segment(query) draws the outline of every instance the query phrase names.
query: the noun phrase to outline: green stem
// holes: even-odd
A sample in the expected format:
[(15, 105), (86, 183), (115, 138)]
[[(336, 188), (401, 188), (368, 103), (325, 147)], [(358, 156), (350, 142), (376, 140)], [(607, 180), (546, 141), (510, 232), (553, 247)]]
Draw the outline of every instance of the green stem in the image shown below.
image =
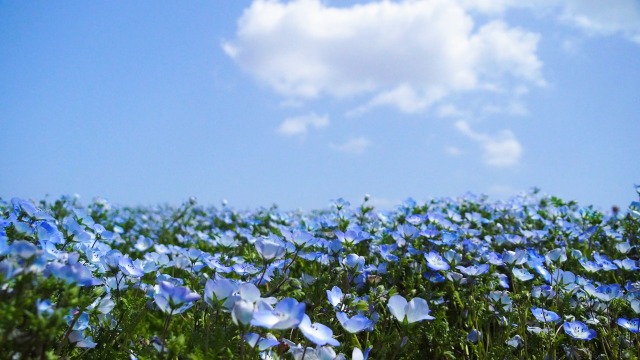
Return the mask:
[(173, 308), (170, 313), (167, 316), (163, 330), (161, 341), (162, 343), (161, 350), (160, 352), (162, 358), (163, 356), (164, 349), (165, 347), (165, 343), (166, 337), (170, 322), (172, 313), (173, 313)]

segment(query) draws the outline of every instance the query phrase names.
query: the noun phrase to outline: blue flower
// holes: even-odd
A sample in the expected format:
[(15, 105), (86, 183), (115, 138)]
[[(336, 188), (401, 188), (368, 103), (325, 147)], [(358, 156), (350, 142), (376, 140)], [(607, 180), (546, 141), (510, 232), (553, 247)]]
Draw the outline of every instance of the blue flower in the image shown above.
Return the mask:
[(481, 332), (475, 329), (473, 329), (468, 333), (467, 340), (475, 344), (476, 343), (482, 338), (482, 336)]
[(560, 316), (556, 313), (552, 311), (540, 308), (534, 307), (530, 310), (534, 316), (538, 321), (546, 323), (547, 322), (556, 322), (560, 321)]
[(596, 337), (597, 334), (595, 330), (587, 328), (587, 325), (579, 321), (572, 322), (566, 322), (562, 325), (566, 334), (578, 340), (591, 340)]
[(37, 247), (33, 244), (27, 241), (23, 240), (16, 240), (9, 248), (9, 254), (16, 255), (24, 259), (28, 259), (34, 256), (39, 251)]
[(353, 349), (352, 354), (352, 360), (367, 360), (369, 355), (370, 350), (371, 352), (372, 347), (367, 348), (363, 354), (362, 350), (356, 347), (356, 348)]
[(326, 291), (327, 295), (329, 301), (333, 307), (337, 307), (342, 301), (344, 297), (344, 296), (340, 288), (336, 286), (334, 286), (330, 291), (328, 290)]
[(516, 279), (517, 279), (521, 281), (526, 281), (530, 280), (534, 278), (534, 277), (535, 276), (525, 269), (521, 268), (513, 268), (512, 273)]
[(318, 241), (311, 233), (304, 231), (298, 231), (292, 232), (282, 228), (281, 232), (284, 238), (295, 245), (295, 247), (300, 249), (306, 247), (313, 245)]
[(595, 297), (603, 301), (608, 302), (614, 299), (622, 296), (621, 286), (618, 284), (613, 284), (609, 285), (603, 285), (596, 288)]
[(303, 318), (298, 327), (305, 337), (310, 340), (314, 343), (319, 346), (323, 346), (327, 344), (334, 346), (339, 346), (340, 343), (335, 339), (333, 337), (333, 333), (331, 329), (324, 325), (320, 323), (314, 323), (312, 324), (308, 315), (304, 314)]
[(365, 258), (356, 254), (349, 254), (342, 260), (342, 264), (346, 267), (357, 272), (361, 272), (363, 270), (365, 262)]
[(580, 264), (582, 265), (584, 269), (590, 272), (597, 272), (601, 270), (603, 270), (603, 268), (602, 264), (600, 264), (594, 261), (589, 261), (583, 258), (579, 260)]
[(352, 230), (348, 230), (344, 232), (336, 230), (335, 233), (337, 239), (342, 243), (348, 245), (354, 245), (359, 243), (369, 238), (369, 234)]
[(460, 266), (455, 267), (460, 270), (464, 275), (471, 276), (478, 276), (487, 273), (489, 269), (489, 265), (487, 264), (482, 264), (478, 265), (473, 265), (468, 267)]
[(189, 288), (175, 285), (167, 281), (161, 281), (154, 297), (156, 303), (163, 312), (173, 314), (179, 314), (185, 311), (191, 307), (195, 301), (199, 300), (201, 296), (195, 292), (191, 291)]
[(541, 297), (546, 299), (550, 299), (554, 297), (555, 297), (556, 293), (550, 285), (543, 285), (539, 286), (534, 286), (531, 293), (534, 298), (539, 298)]
[(258, 308), (253, 314), (253, 318), (250, 325), (262, 327), (269, 329), (283, 330), (297, 327), (301, 322), (305, 313), (305, 303), (300, 303), (296, 300), (292, 298), (284, 298), (272, 309), (268, 304), (260, 302)]
[(138, 267), (133, 263), (132, 259), (127, 256), (121, 256), (118, 262), (118, 266), (121, 271), (126, 275), (136, 278), (142, 277), (144, 275), (144, 271)]
[(449, 270), (450, 267), (448, 263), (444, 260), (442, 256), (436, 252), (432, 251), (427, 254), (424, 254), (425, 258), (427, 262), (427, 266), (431, 269), (436, 271), (441, 270)]
[(281, 343), (273, 335), (269, 333), (264, 338), (260, 334), (254, 333), (247, 333), (244, 338), (247, 343), (253, 348), (257, 346), (259, 351), (263, 351), (268, 349)]
[(399, 321), (404, 323), (405, 319), (409, 323), (425, 320), (432, 320), (436, 318), (429, 315), (430, 310), (427, 303), (424, 299), (417, 297), (408, 302), (405, 298), (400, 295), (393, 295), (388, 302), (388, 309)]
[(275, 236), (270, 236), (272, 237), (261, 238), (257, 240), (254, 244), (256, 250), (261, 257), (266, 261), (276, 259), (283, 258), (285, 251), (285, 247), (281, 240), (280, 240)]
[[(228, 279), (221, 277), (216, 277), (214, 280), (208, 279), (205, 285), (204, 295), (204, 299), (206, 303), (214, 307), (216, 307), (230, 298), (238, 289), (238, 285), (234, 282)], [(233, 304), (226, 304), (226, 308), (231, 308)], [(258, 298), (259, 296), (259, 290), (258, 292)]]
[(522, 346), (523, 346), (524, 342), (521, 336), (519, 335), (515, 335), (510, 339), (505, 342), (508, 345), (514, 348), (518, 348)]
[(93, 275), (88, 268), (80, 263), (75, 263), (72, 265), (62, 265), (54, 262), (48, 264), (44, 272), (46, 276), (53, 275), (69, 284), (77, 284), (81, 286), (91, 286), (102, 285), (102, 281), (93, 277)]
[(343, 312), (337, 312), (336, 315), (337, 319), (345, 330), (351, 333), (357, 333), (364, 330), (370, 328), (373, 323), (373, 321), (363, 315), (359, 314), (349, 318), (347, 314)]
[(625, 328), (634, 333), (640, 333), (640, 320), (639, 318), (635, 318), (630, 320), (628, 320), (624, 318), (620, 318), (617, 320), (617, 324)]

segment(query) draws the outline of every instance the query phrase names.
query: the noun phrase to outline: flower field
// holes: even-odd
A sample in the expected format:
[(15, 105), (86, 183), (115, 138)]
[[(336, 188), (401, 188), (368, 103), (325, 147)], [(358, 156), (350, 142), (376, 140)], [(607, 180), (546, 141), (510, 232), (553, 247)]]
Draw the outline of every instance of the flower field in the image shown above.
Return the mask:
[(224, 203), (217, 207), (202, 206), (192, 199), (179, 206), (133, 207), (116, 206), (98, 198), (86, 206), (73, 197), (35, 202), (17, 198), (0, 200), (0, 355), (8, 359), (465, 359), (638, 359), (640, 348), (640, 202), (634, 201), (620, 212), (605, 213), (533, 191), (504, 201), (491, 201), (483, 196), (466, 195), (458, 198), (440, 198), (419, 202), (409, 199), (392, 211), (380, 211), (369, 205), (368, 197), (355, 206), (340, 198), (325, 210), (284, 212), (275, 207), (240, 211)]

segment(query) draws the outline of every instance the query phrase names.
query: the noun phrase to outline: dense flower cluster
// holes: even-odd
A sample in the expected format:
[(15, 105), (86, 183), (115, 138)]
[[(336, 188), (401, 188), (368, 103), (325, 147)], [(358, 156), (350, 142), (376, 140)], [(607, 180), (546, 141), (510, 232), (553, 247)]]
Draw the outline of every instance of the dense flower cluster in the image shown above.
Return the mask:
[(0, 200), (0, 352), (11, 358), (50, 358), (87, 355), (93, 358), (170, 358), (188, 355), (190, 359), (218, 358), (307, 359), (466, 358), (579, 358), (602, 354), (619, 359), (639, 349), (640, 278), (638, 274), (640, 235), (640, 202), (632, 202), (627, 212), (606, 214), (534, 191), (505, 201), (489, 202), (486, 197), (470, 195), (454, 199), (433, 199), (420, 203), (410, 199), (393, 211), (377, 211), (365, 201), (357, 208), (340, 198), (328, 210), (285, 212), (275, 208), (239, 212), (225, 204), (218, 208), (198, 205), (194, 198), (177, 208), (166, 206), (144, 208), (118, 207), (99, 199), (85, 207), (73, 196), (53, 201)]

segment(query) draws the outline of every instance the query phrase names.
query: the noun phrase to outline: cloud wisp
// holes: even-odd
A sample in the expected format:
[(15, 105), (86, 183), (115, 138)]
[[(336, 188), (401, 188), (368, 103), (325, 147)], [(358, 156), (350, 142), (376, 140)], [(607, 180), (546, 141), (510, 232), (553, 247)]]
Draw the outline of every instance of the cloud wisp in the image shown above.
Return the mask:
[(483, 160), (488, 166), (503, 167), (510, 167), (518, 164), (522, 154), (522, 147), (520, 143), (512, 132), (508, 130), (504, 130), (496, 135), (491, 135), (474, 131), (467, 122), (462, 120), (455, 123), (456, 129), (469, 138), (479, 143), (483, 151)]
[(352, 138), (341, 144), (336, 144), (332, 143), (328, 145), (333, 150), (341, 152), (358, 155), (363, 154), (371, 145), (371, 141), (365, 137), (361, 136)]
[(360, 113), (379, 106), (392, 106), (405, 113), (421, 112), (451, 94), (480, 91), (486, 92), (496, 88), (508, 88), (523, 84), (543, 84), (542, 63), (537, 55), (538, 34), (510, 26), (501, 20), (496, 19), (477, 25), (467, 9), (457, 0), (419, 1), (377, 1), (346, 7), (333, 7), (318, 0), (300, 0), (287, 2), (256, 0), (244, 12), (239, 21), (235, 38), (222, 44), (224, 51), (249, 74), (287, 98), (307, 100), (325, 96), (338, 98), (363, 97), (367, 100), (352, 113)]
[(310, 127), (316, 128), (317, 129), (326, 127), (330, 124), (329, 118), (326, 114), (321, 116), (314, 113), (311, 113), (306, 115), (287, 118), (281, 123), (277, 129), (277, 132), (282, 135), (291, 137), (294, 136), (302, 136), (307, 134)]

